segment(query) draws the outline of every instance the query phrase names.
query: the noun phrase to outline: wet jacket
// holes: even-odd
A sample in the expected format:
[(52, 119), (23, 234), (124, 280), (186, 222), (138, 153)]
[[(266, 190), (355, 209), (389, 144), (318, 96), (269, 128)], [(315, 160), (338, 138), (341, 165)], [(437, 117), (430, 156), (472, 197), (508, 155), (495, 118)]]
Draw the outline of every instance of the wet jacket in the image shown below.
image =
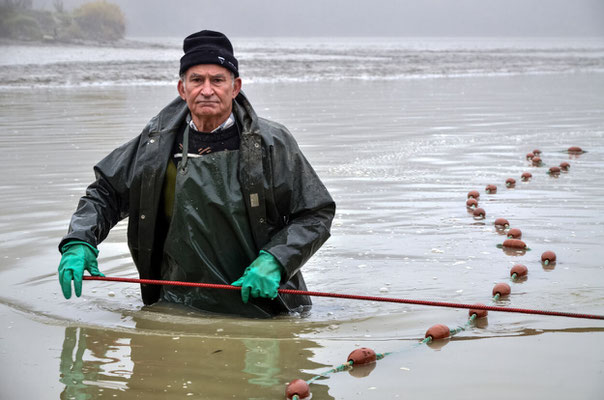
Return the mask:
[[(233, 104), (233, 111), (241, 128), (241, 137), (239, 155), (239, 179), (255, 244), (258, 250), (265, 250), (277, 258), (285, 270), (281, 287), (302, 290), (307, 289), (300, 269), (328, 238), (335, 209), (335, 204), (325, 187), (301, 152), (295, 140), (284, 126), (258, 117), (244, 94), (240, 92)], [(141, 279), (160, 279), (163, 248), (167, 227), (163, 226), (160, 207), (164, 176), (176, 135), (188, 112), (187, 104), (179, 97), (168, 105), (146, 125), (140, 135), (112, 152), (94, 167), (96, 179), (87, 189), (71, 220), (68, 233), (60, 243), (59, 248), (69, 241), (80, 240), (96, 246), (105, 239), (111, 228), (122, 219), (128, 217), (128, 245)], [(144, 304), (151, 304), (159, 300), (160, 286), (143, 284), (140, 288)], [(293, 309), (301, 305), (310, 304), (310, 298), (291, 295), (280, 295), (279, 300), (287, 309)]]

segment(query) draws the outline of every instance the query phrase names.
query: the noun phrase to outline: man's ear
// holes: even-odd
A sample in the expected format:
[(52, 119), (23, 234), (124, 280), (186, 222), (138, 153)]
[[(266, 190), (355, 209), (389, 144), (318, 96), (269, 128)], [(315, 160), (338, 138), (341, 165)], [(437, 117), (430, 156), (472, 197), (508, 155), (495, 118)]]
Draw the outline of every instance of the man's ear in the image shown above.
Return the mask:
[(236, 98), (240, 91), (242, 86), (242, 81), (240, 77), (236, 77), (234, 82), (233, 99)]
[(184, 84), (182, 80), (180, 79), (179, 78), (177, 85), (177, 89), (180, 96), (183, 100), (186, 100)]

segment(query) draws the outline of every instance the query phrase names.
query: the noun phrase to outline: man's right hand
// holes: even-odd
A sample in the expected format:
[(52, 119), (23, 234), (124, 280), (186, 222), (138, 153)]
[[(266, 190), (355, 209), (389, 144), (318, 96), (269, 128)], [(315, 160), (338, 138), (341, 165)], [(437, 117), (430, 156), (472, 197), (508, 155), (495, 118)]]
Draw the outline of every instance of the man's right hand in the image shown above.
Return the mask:
[(84, 270), (86, 270), (93, 276), (104, 276), (99, 270), (97, 260), (98, 250), (88, 243), (79, 241), (73, 241), (64, 245), (61, 250), (62, 256), (58, 269), (59, 275), (59, 279), (64, 297), (68, 300), (71, 296), (71, 283), (72, 279), (76, 296), (80, 298), (82, 286), (82, 281)]

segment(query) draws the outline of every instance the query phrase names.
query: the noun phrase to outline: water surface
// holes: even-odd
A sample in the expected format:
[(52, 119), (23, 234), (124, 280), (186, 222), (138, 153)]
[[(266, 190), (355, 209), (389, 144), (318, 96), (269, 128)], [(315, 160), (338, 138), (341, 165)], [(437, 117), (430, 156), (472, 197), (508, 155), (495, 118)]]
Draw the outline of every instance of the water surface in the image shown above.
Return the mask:
[[(11, 88), (0, 91), (1, 118), (0, 233), (2, 292), (0, 350), (3, 359), (0, 389), (3, 398), (242, 398), (265, 399), (281, 398), (286, 383), (295, 378), (305, 379), (345, 361), (348, 354), (360, 345), (394, 353), (378, 363), (369, 376), (360, 379), (343, 372), (311, 385), (314, 399), (432, 398), (437, 396), (506, 398), (534, 393), (541, 397), (598, 399), (604, 388), (602, 377), (604, 324), (598, 321), (496, 313), (437, 347), (416, 346), (431, 325), (464, 326), (467, 311), (392, 304), (316, 298), (310, 317), (283, 317), (267, 321), (205, 315), (166, 305), (143, 307), (136, 284), (85, 282), (82, 298), (64, 300), (57, 281), (58, 243), (87, 184), (93, 179), (92, 166), (113, 148), (135, 136), (155, 113), (177, 94), (170, 85)], [(604, 75), (591, 71), (572, 73), (523, 74), (425, 79), (250, 83), (244, 88), (259, 114), (287, 125), (339, 204), (331, 238), (303, 269), (310, 290), (471, 303), (489, 303), (494, 282), (509, 282), (513, 293), (498, 305), (604, 314), (604, 162)], [(125, 225), (122, 221), (100, 247), (99, 268), (108, 276), (137, 277), (125, 241)], [(531, 251), (509, 255), (496, 247), (505, 237), (492, 226), (496, 217), (504, 217), (521, 230)], [(466, 192), (479, 189), (486, 220), (474, 220), (465, 209)], [(529, 279), (515, 284), (509, 281), (509, 268), (516, 262), (529, 267)], [(532, 167), (523, 156), (535, 148), (542, 149), (546, 167)], [(555, 250), (559, 260), (554, 268), (543, 268), (538, 259), (544, 250)], [(572, 169), (556, 178), (546, 174), (547, 167), (568, 161)], [(575, 158), (563, 151), (574, 144), (589, 151)], [(483, 189), (490, 182), (499, 186), (498, 194), (488, 196)], [(522, 184), (518, 178), (523, 171), (533, 172), (534, 180)], [(516, 188), (506, 189), (504, 183), (507, 177), (517, 178)]]

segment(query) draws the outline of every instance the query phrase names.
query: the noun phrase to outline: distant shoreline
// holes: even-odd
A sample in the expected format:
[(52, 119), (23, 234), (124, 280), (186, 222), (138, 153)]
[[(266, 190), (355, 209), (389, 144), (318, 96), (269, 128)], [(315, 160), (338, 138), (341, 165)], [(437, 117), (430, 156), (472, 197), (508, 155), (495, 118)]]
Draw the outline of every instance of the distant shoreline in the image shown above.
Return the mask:
[(166, 49), (171, 47), (167, 45), (156, 43), (126, 39), (122, 39), (112, 42), (102, 42), (87, 40), (81, 40), (61, 41), (49, 39), (50, 40), (22, 40), (6, 38), (0, 38), (0, 46), (38, 46), (77, 47), (88, 47), (111, 48), (141, 48), (141, 47)]

